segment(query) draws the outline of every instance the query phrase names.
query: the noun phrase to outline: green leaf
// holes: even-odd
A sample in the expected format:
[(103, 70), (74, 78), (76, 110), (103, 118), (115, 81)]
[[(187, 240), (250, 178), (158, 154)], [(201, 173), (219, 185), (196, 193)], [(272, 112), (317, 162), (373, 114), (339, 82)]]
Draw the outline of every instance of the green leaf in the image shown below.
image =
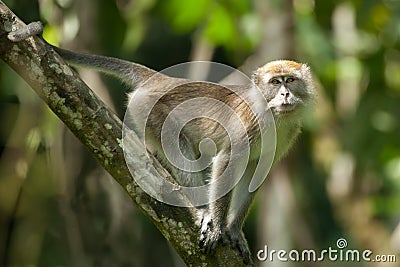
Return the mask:
[(168, 19), (172, 21), (173, 27), (178, 31), (183, 32), (187, 32), (194, 29), (204, 18), (207, 14), (211, 1), (209, 0), (188, 0), (184, 1), (178, 0), (169, 0), (166, 4), (165, 9)]
[(233, 19), (227, 11), (223, 6), (217, 5), (212, 11), (211, 13), (205, 29), (205, 35), (213, 44), (217, 45), (221, 45), (230, 46), (230, 43), (234, 40), (235, 34), (235, 27)]

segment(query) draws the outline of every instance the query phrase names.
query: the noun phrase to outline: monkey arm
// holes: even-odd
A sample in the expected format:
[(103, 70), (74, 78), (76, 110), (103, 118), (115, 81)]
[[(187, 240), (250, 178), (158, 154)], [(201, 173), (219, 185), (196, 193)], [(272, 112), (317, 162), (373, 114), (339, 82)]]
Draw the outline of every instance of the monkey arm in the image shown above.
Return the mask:
[[(254, 164), (250, 164), (250, 167), (246, 169), (243, 177), (239, 177), (238, 183), (228, 193), (209, 204), (209, 209), (204, 212), (201, 227), (201, 232), (200, 245), (205, 252), (211, 253), (220, 240), (225, 244), (229, 244), (233, 248), (238, 249), (243, 258), (244, 264), (252, 264), (251, 256), (246, 239), (241, 229), (243, 221), (247, 213), (255, 192), (249, 192), (248, 189), (252, 176)], [(212, 176), (214, 176), (214, 182), (210, 194), (212, 199), (227, 187), (227, 183), (218, 183), (217, 180), (223, 178), (222, 176), (228, 176), (231, 182), (235, 182), (238, 174), (237, 166), (240, 165), (239, 161), (246, 161), (246, 158), (236, 154), (233, 158), (229, 159), (229, 153), (225, 151), (221, 151), (217, 156), (213, 165)], [(227, 168), (228, 161), (230, 160), (237, 163), (234, 168)]]

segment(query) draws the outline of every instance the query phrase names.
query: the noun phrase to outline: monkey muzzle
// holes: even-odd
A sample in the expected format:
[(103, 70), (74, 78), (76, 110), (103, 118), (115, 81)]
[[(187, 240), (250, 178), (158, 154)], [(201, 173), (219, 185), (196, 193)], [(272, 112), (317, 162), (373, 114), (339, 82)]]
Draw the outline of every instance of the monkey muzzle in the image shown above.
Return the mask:
[(295, 110), (296, 106), (296, 104), (286, 103), (282, 103), (282, 104), (276, 107), (275, 108), (276, 111), (278, 111), (278, 113), (283, 114), (290, 113)]
[(293, 101), (290, 101), (290, 99), (279, 99), (277, 102), (277, 99), (273, 99), (273, 100), (269, 102), (269, 107), (273, 112), (273, 113), (277, 115), (284, 114), (289, 114), (295, 110), (297, 106), (297, 103)]

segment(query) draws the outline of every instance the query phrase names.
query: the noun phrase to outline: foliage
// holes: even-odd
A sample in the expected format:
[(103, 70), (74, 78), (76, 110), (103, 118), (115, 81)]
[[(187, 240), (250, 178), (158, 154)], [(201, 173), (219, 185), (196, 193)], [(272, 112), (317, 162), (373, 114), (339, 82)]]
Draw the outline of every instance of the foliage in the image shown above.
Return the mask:
[[(395, 0), (348, 0), (336, 1), (288, 0), (284, 1), (198, 0), (181, 1), (129, 0), (109, 0), (89, 1), (55, 0), (37, 1), (9, 0), (4, 2), (27, 21), (40, 20), (46, 22), (45, 38), (53, 43), (66, 47), (119, 57), (142, 63), (158, 70), (190, 59), (198, 43), (205, 40), (213, 51), (208, 59), (239, 67), (243, 62), (258, 62), (252, 68), (270, 59), (293, 57), (310, 65), (318, 86), (318, 100), (315, 113), (310, 115), (302, 135), (287, 160), (272, 173), (261, 192), (245, 227), (254, 253), (266, 244), (274, 248), (313, 248), (320, 250), (335, 246), (337, 238), (344, 237), (349, 241), (349, 248), (370, 249), (376, 254), (394, 254), (400, 252), (400, 105), (400, 2)], [(104, 173), (75, 139), (33, 93), (4, 63), (0, 62), (0, 175), (0, 254), (8, 266), (93, 266), (177, 266), (178, 259), (152, 224), (134, 208), (120, 188)], [(90, 76), (88, 83), (123, 115), (125, 86), (104, 77)], [(348, 266), (367, 266), (359, 261)], [(290, 266), (308, 266), (303, 261)], [(329, 266), (346, 266), (339, 261)], [(274, 49), (283, 39), (284, 45)], [(312, 266), (328, 266), (317, 262)]]

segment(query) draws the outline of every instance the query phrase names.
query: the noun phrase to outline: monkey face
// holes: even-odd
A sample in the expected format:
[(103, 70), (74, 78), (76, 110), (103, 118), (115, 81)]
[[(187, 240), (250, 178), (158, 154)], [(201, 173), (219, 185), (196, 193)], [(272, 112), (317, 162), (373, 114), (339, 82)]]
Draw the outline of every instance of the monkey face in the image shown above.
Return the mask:
[(313, 89), (310, 71), (306, 65), (297, 62), (280, 60), (271, 62), (258, 69), (253, 76), (253, 80), (262, 91), (265, 97), (268, 102), (268, 106), (275, 116), (285, 116), (298, 111), (298, 110), (307, 105), (307, 102), (310, 100), (313, 93)]
[(266, 94), (269, 108), (277, 115), (282, 114), (287, 114), (293, 112), (296, 108), (296, 107), (302, 103), (302, 99), (299, 93), (299, 89), (301, 92), (301, 82), (296, 77), (290, 76), (279, 76), (277, 77), (272, 77), (268, 82), (268, 90), (265, 92)]

